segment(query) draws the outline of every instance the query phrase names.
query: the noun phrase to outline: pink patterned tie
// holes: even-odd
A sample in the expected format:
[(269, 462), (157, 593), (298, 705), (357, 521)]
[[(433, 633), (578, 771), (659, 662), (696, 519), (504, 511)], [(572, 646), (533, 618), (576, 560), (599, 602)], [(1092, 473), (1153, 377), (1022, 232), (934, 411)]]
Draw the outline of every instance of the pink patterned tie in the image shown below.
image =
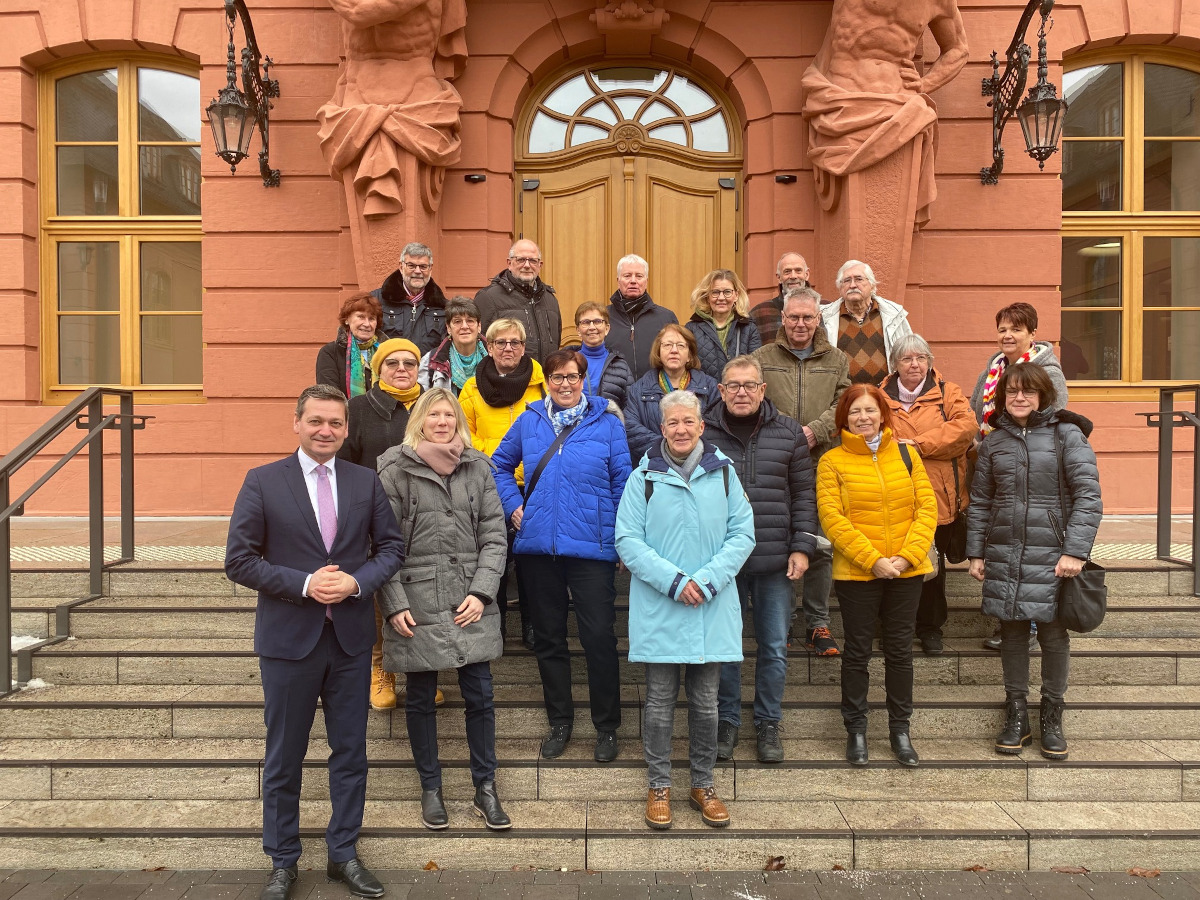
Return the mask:
[[(317, 499), (319, 526), (327, 552), (331, 550), (337, 531), (337, 517), (331, 484), (329, 478), (329, 472), (325, 465), (319, 465), (316, 470), (318, 483), (317, 490)], [(332, 607), (327, 604), (325, 615), (327, 619), (332, 620)]]

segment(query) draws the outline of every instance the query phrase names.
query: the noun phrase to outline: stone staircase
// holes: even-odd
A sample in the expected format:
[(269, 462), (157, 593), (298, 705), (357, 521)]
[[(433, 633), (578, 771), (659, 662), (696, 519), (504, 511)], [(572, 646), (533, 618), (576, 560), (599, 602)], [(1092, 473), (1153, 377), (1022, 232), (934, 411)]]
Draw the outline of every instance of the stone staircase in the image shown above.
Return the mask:
[[(705, 828), (686, 804), (686, 710), (681, 702), (677, 713), (675, 829), (651, 833), (642, 822), (646, 780), (640, 745), (641, 666), (623, 663), (621, 753), (610, 766), (593, 763), (582, 653), (575, 649), (576, 737), (562, 759), (541, 760), (537, 750), (546, 728), (534, 656), (515, 643), (494, 663), (500, 791), (516, 828), (489, 834), (472, 813), (462, 705), (452, 673), (441, 676), (447, 702), (438, 715), (451, 829), (435, 834), (419, 827), (416, 778), (405, 734), (403, 711), (371, 713), (368, 732), (371, 766), (361, 854), (379, 868), (420, 868), (432, 860), (443, 868), (758, 869), (772, 856), (784, 856), (791, 869), (1030, 868), (1077, 864), (1093, 869), (1200, 869), (1200, 599), (1190, 596), (1191, 572), (1157, 564), (1110, 569), (1111, 609), (1101, 631), (1073, 639), (1071, 685), (1064, 723), (1072, 754), (1065, 764), (1043, 761), (1034, 745), (1020, 757), (998, 757), (990, 747), (1003, 718), (1000, 657), (979, 647), (990, 624), (978, 614), (979, 588), (960, 571), (950, 572), (951, 608), (943, 657), (917, 656), (913, 738), (923, 760), (918, 770), (902, 769), (888, 752), (881, 688), (872, 691), (871, 765), (859, 770), (844, 763), (837, 660), (791, 651), (783, 720), (786, 763), (766, 766), (755, 761), (751, 712), (754, 643), (747, 623), (743, 736), (733, 761), (717, 764), (717, 789), (730, 802), (734, 825), (722, 831)], [(254, 595), (229, 583), (218, 568), (126, 566), (107, 574), (105, 597), (71, 610), (71, 639), (36, 652), (32, 674), (49, 685), (0, 700), (0, 868), (262, 868), (260, 800), (263, 724), (257, 662), (252, 652)], [(24, 571), (14, 576), (16, 632), (43, 635), (52, 629), (55, 604), (85, 594), (81, 573)], [(317, 717), (306, 772), (302, 819), (306, 866), (320, 866), (328, 804), (322, 719)], [(875, 659), (873, 683), (882, 685), (882, 659)], [(617, 616), (624, 651), (625, 607)]]

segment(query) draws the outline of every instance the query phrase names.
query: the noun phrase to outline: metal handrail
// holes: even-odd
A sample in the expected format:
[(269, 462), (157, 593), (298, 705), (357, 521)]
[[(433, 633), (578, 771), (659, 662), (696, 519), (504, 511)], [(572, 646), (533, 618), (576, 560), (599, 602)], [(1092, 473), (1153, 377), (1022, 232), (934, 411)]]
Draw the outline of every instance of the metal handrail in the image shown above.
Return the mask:
[[(1146, 418), (1148, 427), (1158, 427), (1158, 482), (1156, 520), (1156, 557), (1161, 560), (1189, 566), (1193, 569), (1193, 594), (1200, 597), (1200, 383), (1159, 388), (1159, 407), (1157, 411), (1136, 414)], [(1171, 554), (1173, 455), (1173, 433), (1176, 426), (1191, 426), (1194, 430), (1192, 520), (1192, 561), (1175, 558)], [(1192, 394), (1193, 408), (1192, 412), (1174, 409), (1175, 394)]]
[[(75, 603), (97, 598), (103, 594), (103, 573), (105, 569), (134, 559), (134, 478), (133, 431), (144, 429), (148, 416), (133, 415), (133, 390), (105, 387), (91, 387), (83, 392), (0, 460), (0, 638), (11, 659), (12, 569), (11, 518), (24, 514), (24, 507), (29, 498), (83, 449), (87, 447), (89, 466), (89, 595)], [(104, 563), (103, 454), (103, 431), (120, 430), (120, 491), (121, 557), (109, 563)], [(13, 476), (73, 425), (88, 432), (14, 501), (10, 501), (10, 487)], [(19, 653), (18, 680), (27, 680), (30, 655), (33, 649), (65, 640), (68, 635), (67, 616), (56, 615), (55, 635)], [(14, 690), (10, 661), (0, 682), (0, 697)], [(119, 413), (105, 415), (103, 411), (104, 396), (119, 397)]]

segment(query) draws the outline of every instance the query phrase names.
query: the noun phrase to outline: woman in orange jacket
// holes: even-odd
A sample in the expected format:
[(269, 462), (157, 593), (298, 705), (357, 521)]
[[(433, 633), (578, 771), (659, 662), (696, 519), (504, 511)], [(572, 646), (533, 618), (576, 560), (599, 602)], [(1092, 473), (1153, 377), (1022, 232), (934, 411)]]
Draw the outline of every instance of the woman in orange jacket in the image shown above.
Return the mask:
[(967, 399), (957, 384), (946, 381), (932, 365), (934, 356), (928, 344), (920, 335), (910, 334), (899, 339), (892, 347), (890, 365), (892, 372), (881, 386), (892, 414), (894, 435), (897, 440), (916, 448), (920, 455), (937, 499), (938, 513), (935, 543), (938, 553), (938, 572), (924, 584), (916, 619), (916, 632), (926, 655), (939, 655), (943, 652), (942, 628), (947, 618), (947, 603), (945, 591), (945, 561), (955, 527), (960, 528), (954, 562), (962, 562), (965, 551), (966, 525), (964, 516), (957, 527), (956, 520), (969, 503), (967, 456), (979, 425)]
[(834, 418), (842, 443), (822, 455), (817, 472), (817, 503), (822, 526), (833, 547), (833, 577), (843, 623), (845, 645), (842, 661), (842, 716), (848, 734), (846, 756), (853, 765), (867, 765), (868, 755), (866, 742), (868, 673), (876, 622), (882, 619), (886, 698), (891, 748), (897, 760), (906, 767), (920, 764), (909, 737), (913, 680), (912, 646), (923, 575), (933, 571), (929, 554), (937, 519), (937, 503), (922, 461), (914, 449), (894, 440), (890, 407), (882, 390), (868, 383), (852, 384), (840, 397)]

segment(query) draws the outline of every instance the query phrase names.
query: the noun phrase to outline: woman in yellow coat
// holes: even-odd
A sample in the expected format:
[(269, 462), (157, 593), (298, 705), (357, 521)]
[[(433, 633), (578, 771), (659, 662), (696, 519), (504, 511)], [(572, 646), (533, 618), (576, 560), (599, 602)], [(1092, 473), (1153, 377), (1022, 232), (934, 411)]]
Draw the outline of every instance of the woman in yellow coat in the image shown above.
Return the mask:
[[(531, 402), (540, 402), (546, 395), (543, 372), (539, 363), (525, 353), (526, 329), (521, 321), (502, 317), (492, 322), (485, 333), (489, 354), (477, 366), (475, 376), (465, 382), (458, 398), (466, 418), (475, 448), (491, 457), (512, 425)], [(520, 598), (521, 638), (527, 649), (533, 649), (532, 625), (529, 621), (520, 572), (516, 571), (518, 594)], [(499, 588), (498, 604), (502, 638), (507, 639), (507, 595), (508, 577), (507, 566)], [(523, 472), (519, 467), (515, 477), (519, 486), (523, 484)], [(508, 535), (510, 561), (513, 534)]]
[(868, 667), (877, 620), (883, 620), (882, 647), (885, 658), (885, 685), (891, 748), (900, 764), (916, 767), (920, 760), (909, 738), (913, 684), (913, 639), (924, 574), (934, 571), (928, 555), (937, 522), (937, 502), (917, 450), (893, 439), (891, 412), (884, 394), (872, 384), (852, 384), (840, 397), (835, 416), (842, 443), (822, 455), (817, 472), (817, 504), (822, 526), (833, 547), (833, 576), (843, 623), (845, 645), (842, 658), (842, 716), (848, 734), (846, 756), (853, 765), (867, 765)]

